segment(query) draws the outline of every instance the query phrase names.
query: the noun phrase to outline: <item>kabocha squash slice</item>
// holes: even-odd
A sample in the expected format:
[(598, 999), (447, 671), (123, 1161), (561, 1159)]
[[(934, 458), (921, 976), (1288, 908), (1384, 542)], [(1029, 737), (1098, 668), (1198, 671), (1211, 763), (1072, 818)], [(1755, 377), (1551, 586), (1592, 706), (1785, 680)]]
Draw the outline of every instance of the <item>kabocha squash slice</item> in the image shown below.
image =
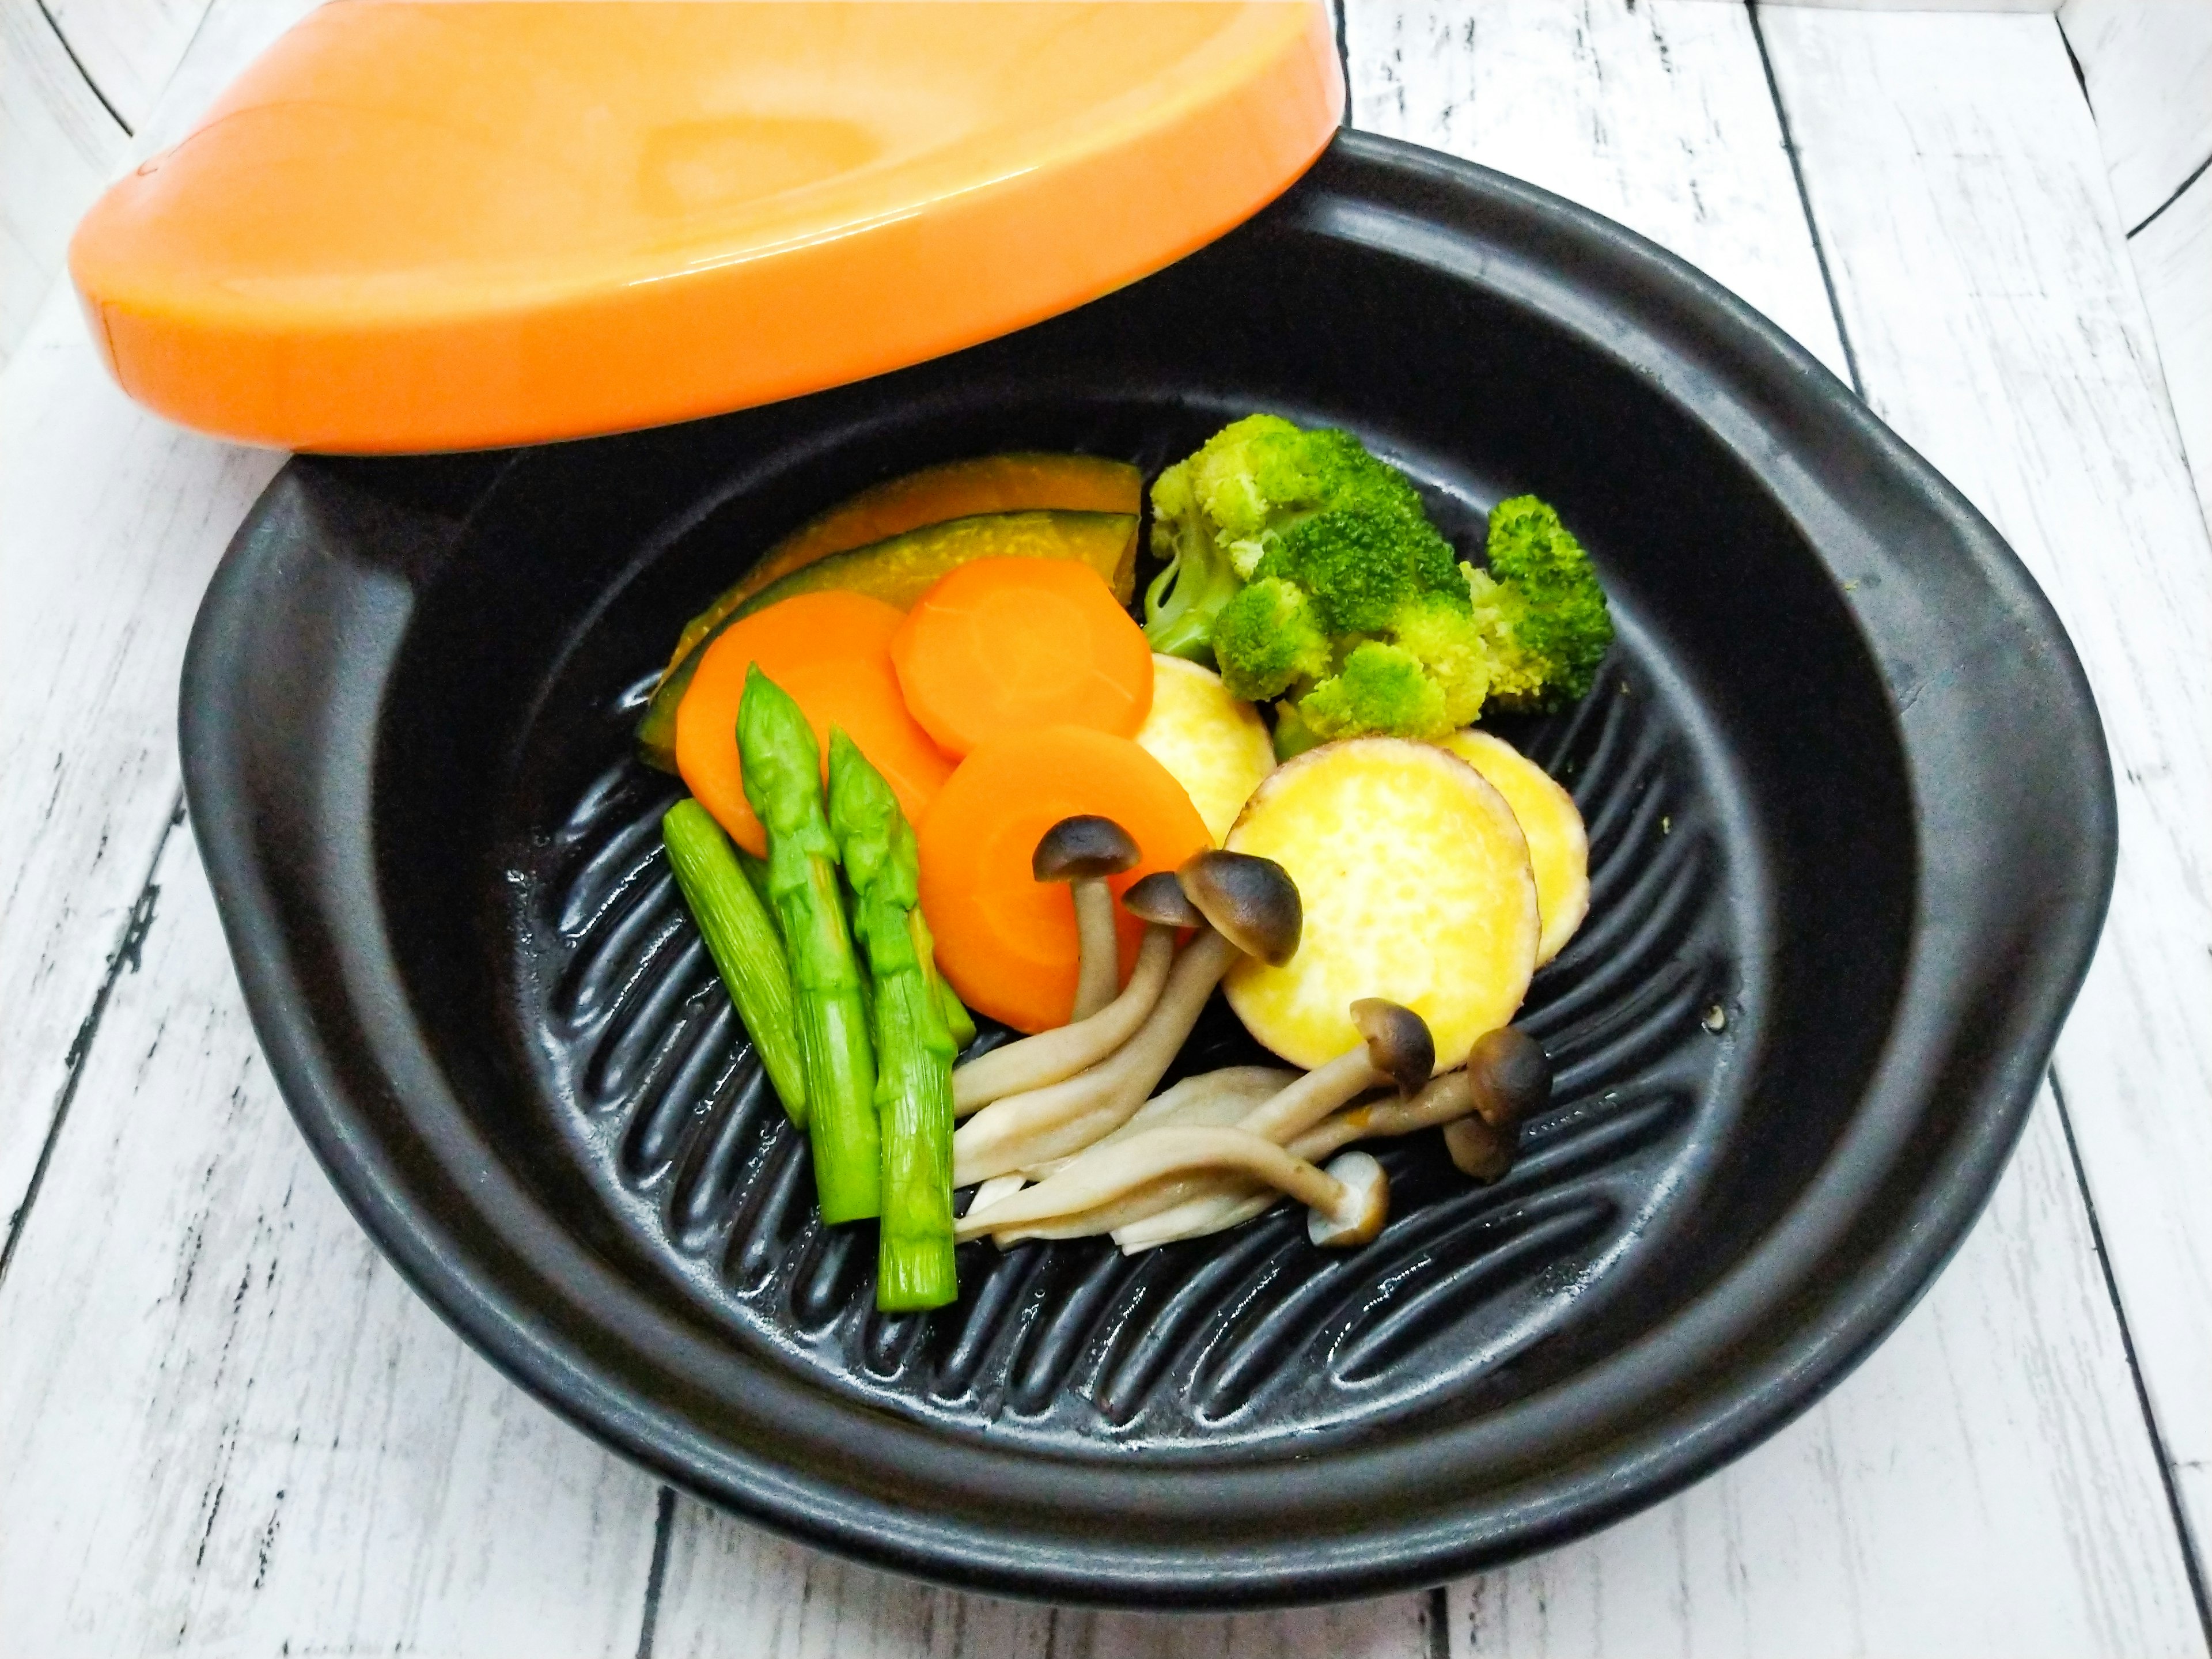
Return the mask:
[(1433, 745), (1390, 738), (1358, 738), (1315, 748), (1269, 774), (1227, 838), (1230, 850), (1271, 859), (1287, 870), (1304, 902), (1304, 933), (1296, 957), (1280, 966), (1249, 959), (1235, 964), (1224, 981), (1231, 1006), (1259, 1042), (1309, 1071), (1345, 1053), (1359, 1040), (1348, 1009), (1358, 999), (1384, 998), (1418, 1012), (1432, 1031), (1437, 1069), (1461, 1065), (1478, 1036), (1509, 1023), (1528, 990), (1540, 936), (1539, 909), (1526, 841), (1504, 798), (1469, 764)]
[(1111, 585), (1125, 561), (1133, 559), (1139, 521), (1133, 514), (1066, 511), (1036, 511), (966, 517), (931, 526), (812, 561), (743, 599), (702, 635), (681, 662), (659, 684), (636, 730), (640, 757), (662, 770), (672, 770), (675, 714), (704, 653), (721, 631), (746, 617), (801, 593), (841, 591), (861, 593), (905, 611), (948, 571), (979, 558), (1011, 557), (1074, 561), (1096, 571)]
[[(747, 600), (794, 571), (827, 557), (954, 519), (1035, 510), (1060, 510), (1137, 515), (1141, 509), (1142, 478), (1139, 470), (1127, 463), (1091, 456), (1038, 453), (1014, 453), (957, 460), (922, 469), (869, 487), (811, 520), (773, 545), (750, 570), (685, 625), (662, 678), (675, 672), (697, 643)], [(1124, 605), (1133, 596), (1133, 540), (1127, 578), (1116, 583), (1116, 572), (1103, 571)]]

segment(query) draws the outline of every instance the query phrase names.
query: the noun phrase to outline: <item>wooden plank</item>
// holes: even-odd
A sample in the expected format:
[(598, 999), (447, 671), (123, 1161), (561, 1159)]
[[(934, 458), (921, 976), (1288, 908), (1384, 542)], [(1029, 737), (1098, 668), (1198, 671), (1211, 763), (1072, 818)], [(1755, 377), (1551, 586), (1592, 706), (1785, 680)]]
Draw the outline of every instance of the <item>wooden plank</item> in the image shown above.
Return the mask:
[[(2176, 1653), (2202, 1650), (2186, 1579), (2059, 1127), (2046, 1104), (1983, 1224), (1923, 1305), (1878, 1355), (1804, 1419), (1730, 1469), (1649, 1514), (1584, 1544), (1453, 1589), (1455, 1650), (1505, 1654), (1963, 1651)], [(1741, 9), (1684, 0), (1538, 9), (1467, 1), (1352, 9), (1355, 104), (1363, 122), (1498, 167), (1620, 217), (1720, 277), (1838, 367), (1843, 356), (1748, 18)], [(1824, 94), (1845, 115), (1879, 85), (1830, 87)], [(1874, 174), (1866, 188), (1877, 196), (1907, 187), (1905, 176)], [(2012, 25), (1967, 18), (1960, 30)]]
[(0, 1490), (9, 1493), (0, 1556), (1, 1650), (30, 1656), (183, 1651), (631, 1654), (637, 1650), (657, 1487), (546, 1413), (463, 1346), (390, 1268), (331, 1190), (276, 1096), (245, 1014), (188, 827), (165, 846), (139, 967), (118, 982), (59, 1148), (0, 1294)]
[(135, 131), (143, 125), (209, 8), (209, 0), (46, 0), (47, 11), (86, 76), (118, 116)]
[(654, 1659), (969, 1659), (969, 1656), (1081, 1655), (1086, 1659), (1267, 1659), (1326, 1655), (1330, 1659), (1426, 1659), (1432, 1651), (1428, 1595), (1288, 1613), (1223, 1616), (1124, 1613), (1053, 1607), (961, 1594), (893, 1577), (784, 1542), (685, 1499), (678, 1506), (653, 1644)]
[(2209, 526), (2212, 526), (2212, 173), (2206, 174), (2130, 239), (2129, 248), (2154, 332), (2164, 381), (2200, 506)]
[(62, 265), (68, 235), (124, 157), (129, 137), (97, 98), (33, 0), (0, 0), (0, 365), (6, 362), (30, 327), (41, 298)]
[(2199, 0), (2068, 0), (2059, 8), (2059, 21), (2081, 68), (2123, 226), (2136, 228), (2212, 156), (2212, 7)]
[(2212, 1153), (2212, 548), (2173, 433), (2153, 340), (2084, 108), (2057, 33), (2043, 20), (1762, 12), (1849, 331), (1875, 407), (1961, 488), (2007, 536), (2059, 610), (2097, 696), (2117, 774), (2122, 860), (2102, 945), (2058, 1050), (2057, 1070), (2152, 1406), (2200, 1549), (2212, 1535), (2212, 1218), (2203, 1197)]
[(1507, 1), (1351, 0), (1353, 125), (1468, 158), (1540, 185), (1620, 222), (1688, 259), (1778, 323), (1841, 378), (1847, 368), (1761, 66), (1741, 5), (1662, 0), (1635, 7), (1613, 0), (1531, 7)]

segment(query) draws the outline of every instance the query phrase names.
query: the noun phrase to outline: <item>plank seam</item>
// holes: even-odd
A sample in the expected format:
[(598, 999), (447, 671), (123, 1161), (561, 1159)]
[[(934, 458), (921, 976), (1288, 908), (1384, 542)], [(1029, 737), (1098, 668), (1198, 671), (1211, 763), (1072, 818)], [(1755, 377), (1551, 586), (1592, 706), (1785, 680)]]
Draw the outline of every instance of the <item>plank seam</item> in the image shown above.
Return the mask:
[(1425, 1611), (1426, 1659), (1452, 1659), (1450, 1632), (1450, 1612), (1448, 1587), (1437, 1586), (1427, 1593)]
[(2183, 197), (2212, 167), (2212, 155), (2208, 155), (2177, 187), (2172, 194), (2141, 222), (2125, 233), (2126, 239), (2131, 239), (2154, 222)]
[(2186, 1519), (2172, 1464), (2148, 1395), (2127, 1316), (2120, 1297), (2116, 1277), (2106, 1248), (2095, 1201), (2077, 1144), (2062, 1081), (2055, 1066), (2049, 1072), (2049, 1080), (2062, 1132), (2091, 1235), (2093, 1247), (2117, 1323), (2124, 1356), (2183, 1559), (2183, 1563), (2208, 1653), (2212, 1653), (2212, 1600)]
[(85, 1019), (82, 1022), (64, 1058), (65, 1078), (21, 1203), (10, 1218), (4, 1243), (0, 1243), (0, 1287), (4, 1287), (5, 1279), (49, 1168), (116, 986), (125, 969), (139, 969), (144, 942), (151, 927), (160, 889), (155, 877), (170, 836), (185, 817), (181, 789), (174, 798), (139, 890), (125, 921), (121, 933)]
[(1345, 86), (1345, 104), (1340, 125), (1345, 131), (1353, 128), (1352, 72), (1348, 46), (1347, 13), (1351, 0), (1333, 0), (1335, 47)]
[(103, 91), (76, 51), (45, 0), (38, 0), (38, 9), (69, 59), (92, 94), (127, 137), (136, 137), (133, 129)]
[(1867, 396), (1856, 355), (1844, 318), (1824, 241), (1811, 201), (1800, 155), (1760, 21), (1758, 0), (1745, 0), (1746, 10), (1779, 128), (1779, 131), (1845, 363), (1851, 387), (1863, 403)]
[(652, 1659), (672, 1541), (675, 1498), (673, 1489), (665, 1484), (659, 1488), (653, 1546), (643, 1603), (637, 1659)]

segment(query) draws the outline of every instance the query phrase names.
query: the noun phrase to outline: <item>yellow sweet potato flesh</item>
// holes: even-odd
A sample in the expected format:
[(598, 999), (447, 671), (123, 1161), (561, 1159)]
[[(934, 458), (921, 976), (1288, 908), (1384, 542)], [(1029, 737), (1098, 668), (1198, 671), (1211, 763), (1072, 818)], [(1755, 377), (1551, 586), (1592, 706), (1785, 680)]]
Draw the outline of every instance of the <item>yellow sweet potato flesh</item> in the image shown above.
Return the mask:
[(1505, 799), (1471, 766), (1437, 746), (1389, 738), (1362, 738), (1321, 746), (1275, 769), (1255, 792), (1226, 842), (1231, 850), (1272, 858), (1286, 868), (1302, 895), (1305, 923), (1298, 952), (1281, 969), (1244, 959), (1225, 981), (1231, 1006), (1259, 1042), (1296, 1065), (1312, 1069), (1359, 1042), (1347, 1010), (1360, 997), (1384, 997), (1413, 1008), (1431, 1024), (1439, 1072), (1462, 1065), (1477, 1037), (1510, 1022), (1528, 988), (1540, 933), (1537, 896), (1525, 838)]
[(1584, 823), (1571, 794), (1537, 765), (1496, 735), (1470, 728), (1445, 738), (1440, 745), (1474, 767), (1505, 798), (1527, 839), (1537, 891), (1540, 930), (1536, 960), (1539, 968), (1554, 958), (1578, 928), (1589, 909), (1588, 839)]
[(1254, 706), (1229, 694), (1218, 674), (1180, 658), (1155, 655), (1154, 695), (1151, 712), (1135, 739), (1184, 787), (1217, 847), (1222, 844), (1249, 796), (1276, 764), (1271, 736)]

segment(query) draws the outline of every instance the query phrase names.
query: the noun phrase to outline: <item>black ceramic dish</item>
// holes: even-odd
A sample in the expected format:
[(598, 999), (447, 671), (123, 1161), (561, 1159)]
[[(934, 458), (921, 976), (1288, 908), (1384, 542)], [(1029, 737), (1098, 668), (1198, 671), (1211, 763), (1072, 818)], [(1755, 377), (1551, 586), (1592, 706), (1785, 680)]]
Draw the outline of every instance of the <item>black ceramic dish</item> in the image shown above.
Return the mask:
[[(2089, 694), (2051, 611), (1991, 528), (1825, 371), (1722, 290), (1629, 233), (1520, 184), (1415, 149), (1347, 136), (1282, 204), (1164, 275), (1019, 335), (868, 384), (684, 428), (507, 455), (377, 462), (295, 461), (253, 512), (207, 596), (185, 675), (184, 748), (191, 811), (258, 1033), (301, 1125), (349, 1204), (417, 1288), (505, 1372), (595, 1436), (689, 1489), (806, 1540), (899, 1569), (1000, 1591), (1163, 1607), (1320, 1600), (1430, 1583), (1583, 1533), (1682, 1486), (1802, 1411), (1893, 1326), (1964, 1234), (2008, 1152), (2099, 927), (2115, 855), (2109, 771)], [(868, 1236), (822, 1233), (797, 1138), (780, 1126), (659, 860), (654, 819), (672, 787), (626, 758), (639, 692), (685, 615), (782, 530), (866, 482), (935, 459), (1008, 447), (1079, 447), (1158, 465), (1252, 408), (1346, 424), (1412, 470), (1462, 546), (1500, 495), (1539, 490), (1587, 539), (1615, 598), (1622, 643), (1588, 704), (1516, 736), (1573, 785), (1592, 826), (1595, 895), (1585, 933), (1537, 981), (1526, 1017), (1560, 1060), (1560, 1091), (1511, 1178), (1486, 1192), (1459, 1181), (1430, 1136), (1389, 1148), (1396, 1215), (1374, 1246), (1324, 1257), (1285, 1217), (1124, 1263), (1101, 1242), (963, 1253), (963, 1302), (925, 1321), (872, 1313)], [(1215, 1064), (1242, 1036), (1219, 1021), (1186, 1060)]]

